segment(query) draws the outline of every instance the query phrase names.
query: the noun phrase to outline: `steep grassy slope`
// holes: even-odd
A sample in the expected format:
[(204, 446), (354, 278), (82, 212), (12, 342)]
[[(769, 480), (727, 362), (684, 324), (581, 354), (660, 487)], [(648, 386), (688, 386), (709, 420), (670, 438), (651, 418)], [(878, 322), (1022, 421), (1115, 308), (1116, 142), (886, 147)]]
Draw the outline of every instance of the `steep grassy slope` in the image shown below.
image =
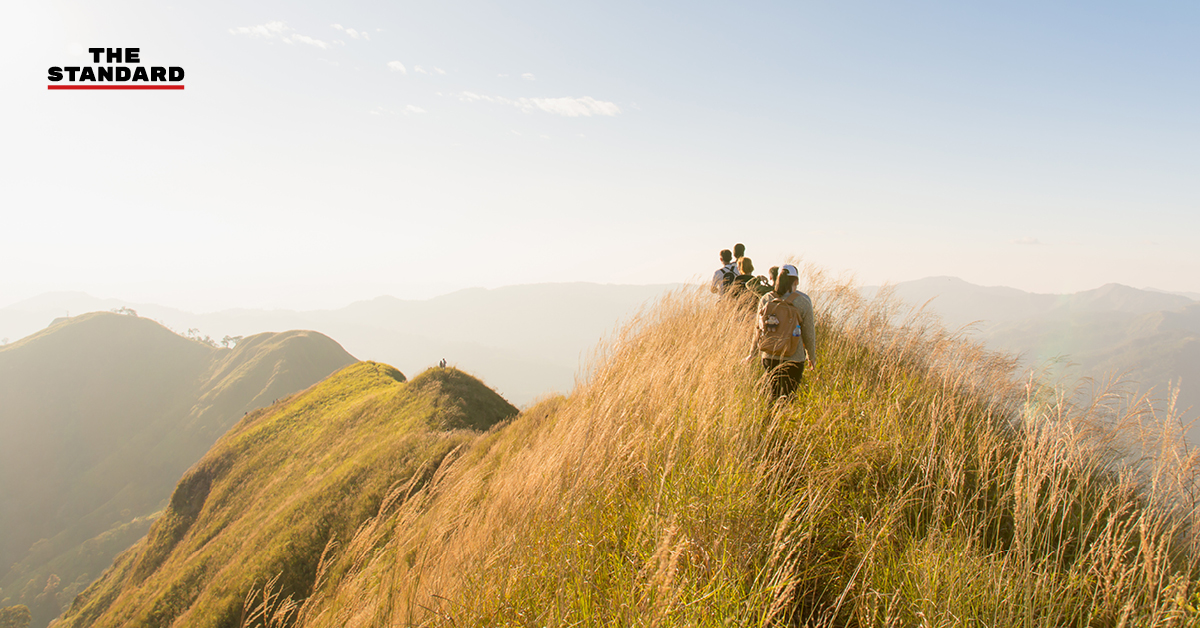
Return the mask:
[(180, 481), (165, 512), (142, 541), (121, 556), (103, 578), (78, 597), (65, 617), (65, 626), (237, 626), (244, 600), (252, 585), (279, 575), (278, 585), (286, 594), (305, 595), (313, 588), (320, 557), (328, 542), (349, 543), (361, 523), (390, 501), (401, 500), (428, 481), (449, 453), (517, 410), (474, 378), (452, 369), (431, 369), (408, 383), (394, 367), (362, 361), (344, 369), (319, 384), (242, 419)]
[(354, 361), (335, 341), (314, 332), (267, 333), (247, 338), (234, 349), (216, 349), (182, 337), (147, 319), (104, 312), (76, 317), (0, 349), (0, 531), (0, 565), (4, 566), (0, 597), (4, 604), (26, 603), (34, 612), (34, 627), (44, 625), (109, 564), (113, 557), (147, 532), (153, 512), (161, 508), (181, 475), (232, 425), (247, 412), (315, 383), (336, 369)]
[[(1074, 407), (1034, 382), (1013, 382), (1012, 364), (918, 321), (895, 328), (895, 307), (861, 302), (858, 291), (811, 275), (804, 283), (818, 307), (820, 363), (796, 398), (781, 404), (763, 399), (759, 367), (741, 361), (750, 341), (751, 317), (744, 307), (692, 294), (667, 300), (615, 342), (591, 378), (569, 396), (546, 400), (453, 454), (432, 482), (405, 499), (388, 500), (351, 541), (330, 554), (322, 581), (298, 609), (268, 597), (267, 616), (305, 626), (829, 625), (836, 626), (1115, 626), (1188, 625), (1198, 620), (1195, 461), (1170, 434), (1153, 430), (1157, 418), (1146, 405), (1103, 396), (1087, 407)], [(1158, 456), (1131, 461), (1118, 455), (1124, 439), (1148, 439), (1140, 447)]]

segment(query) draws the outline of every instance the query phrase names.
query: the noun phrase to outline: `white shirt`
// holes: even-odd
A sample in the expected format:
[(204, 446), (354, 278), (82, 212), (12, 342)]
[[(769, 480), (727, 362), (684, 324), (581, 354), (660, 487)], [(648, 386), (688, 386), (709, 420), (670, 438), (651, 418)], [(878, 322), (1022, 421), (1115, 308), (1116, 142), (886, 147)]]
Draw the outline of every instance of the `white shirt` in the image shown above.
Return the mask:
[(723, 294), (725, 287), (723, 279), (727, 271), (731, 272), (736, 276), (738, 273), (735, 263), (732, 262), (723, 266), (719, 269), (715, 271), (712, 281), (712, 289), (719, 294)]

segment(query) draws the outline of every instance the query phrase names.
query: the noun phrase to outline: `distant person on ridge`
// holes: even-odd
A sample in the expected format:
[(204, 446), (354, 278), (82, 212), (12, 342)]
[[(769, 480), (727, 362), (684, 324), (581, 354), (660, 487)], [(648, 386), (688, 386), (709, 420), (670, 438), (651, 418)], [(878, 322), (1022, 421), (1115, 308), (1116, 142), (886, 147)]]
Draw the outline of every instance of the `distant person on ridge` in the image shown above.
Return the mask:
[(738, 274), (736, 265), (732, 261), (732, 252), (727, 249), (720, 251), (720, 259), (723, 265), (714, 273), (710, 288), (711, 292), (719, 294), (724, 294), (726, 288), (731, 284), (733, 280)]
[(795, 266), (789, 264), (781, 267), (773, 290), (760, 298), (758, 309), (758, 320), (747, 362), (758, 355), (769, 378), (772, 398), (777, 399), (793, 394), (802, 380), (806, 358), (810, 368), (815, 368), (816, 362), (814, 313), (810, 296), (795, 289), (798, 279), (798, 273)]

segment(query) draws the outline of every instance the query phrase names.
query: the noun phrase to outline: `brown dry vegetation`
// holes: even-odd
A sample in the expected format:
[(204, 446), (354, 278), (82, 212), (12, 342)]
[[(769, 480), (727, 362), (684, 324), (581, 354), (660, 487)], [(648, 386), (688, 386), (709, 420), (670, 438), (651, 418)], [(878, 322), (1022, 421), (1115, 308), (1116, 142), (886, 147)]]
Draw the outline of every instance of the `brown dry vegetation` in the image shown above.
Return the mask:
[(774, 405), (763, 397), (759, 367), (741, 362), (749, 343), (753, 318), (743, 303), (719, 302), (695, 291), (673, 294), (629, 325), (597, 358), (594, 373), (569, 396), (547, 399), (447, 456), (427, 485), (396, 488), (353, 537), (331, 546), (310, 596), (300, 605), (260, 589), (247, 600), (248, 625), (351, 626), (787, 625), (875, 626), (1165, 626), (1197, 623), (1196, 459), (1179, 440), (1174, 418), (1141, 400), (1098, 391), (1085, 406), (1031, 378), (1014, 378), (1012, 361), (946, 334), (937, 322), (916, 315), (895, 324), (899, 310), (886, 297), (865, 303), (853, 287), (810, 270), (801, 283), (817, 307), (820, 362), (794, 400)]

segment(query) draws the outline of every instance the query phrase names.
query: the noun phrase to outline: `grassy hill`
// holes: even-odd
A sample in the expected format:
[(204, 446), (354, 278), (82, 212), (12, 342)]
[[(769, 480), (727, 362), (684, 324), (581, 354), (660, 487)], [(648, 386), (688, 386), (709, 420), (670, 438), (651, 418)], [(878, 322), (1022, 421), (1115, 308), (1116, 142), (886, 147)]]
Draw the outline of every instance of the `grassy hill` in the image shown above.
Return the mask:
[(224, 432), (247, 412), (308, 386), (355, 359), (332, 340), (314, 332), (265, 333), (246, 338), (233, 349), (218, 349), (180, 336), (147, 319), (110, 313), (95, 313), (69, 319), (0, 349), (0, 531), (0, 606), (22, 603), (33, 609), (34, 627), (43, 625), (110, 564), (114, 556), (144, 535), (185, 470), (203, 455)]
[[(69, 625), (117, 625), (122, 620), (156, 625), (337, 626), (799, 625), (852, 626), (1183, 626), (1199, 622), (1196, 465), (1165, 417), (1137, 401), (1103, 395), (1080, 407), (1035, 381), (1014, 379), (1014, 361), (957, 340), (922, 318), (893, 326), (901, 307), (884, 301), (865, 302), (856, 289), (809, 274), (802, 284), (817, 306), (820, 363), (795, 399), (776, 404), (764, 398), (759, 367), (743, 361), (753, 325), (747, 307), (695, 293), (676, 294), (633, 323), (601, 355), (591, 377), (566, 397), (548, 398), (483, 434), (426, 432), (424, 426), (443, 422), (390, 410), (410, 403), (409, 384), (388, 383), (385, 366), (360, 365), (272, 410), (251, 416), (190, 473), (151, 535), (74, 604)], [(388, 476), (357, 481), (367, 489), (345, 496), (332, 462)], [(391, 455), (365, 446), (380, 440), (420, 440), (388, 466), (366, 462)], [(362, 392), (341, 395), (345, 408), (323, 400), (348, 386)], [(1120, 453), (1129, 445), (1155, 455), (1132, 459)], [(393, 423), (422, 425), (416, 432), (392, 428)], [(304, 459), (308, 474), (290, 465)]]
[(429, 482), (449, 453), (500, 421), (516, 414), (516, 409), (476, 379), (453, 369), (431, 369), (409, 382), (394, 367), (363, 361), (342, 370), (312, 388), (248, 415), (227, 433), (180, 481), (163, 516), (153, 525), (148, 536), (118, 559), (110, 571), (77, 599), (65, 619), (64, 626), (234, 626), (240, 622), (244, 598), (253, 585), (279, 575), (277, 585), (286, 594), (307, 594), (318, 576), (318, 563), (329, 540), (349, 544), (362, 523), (391, 501), (400, 500)]

